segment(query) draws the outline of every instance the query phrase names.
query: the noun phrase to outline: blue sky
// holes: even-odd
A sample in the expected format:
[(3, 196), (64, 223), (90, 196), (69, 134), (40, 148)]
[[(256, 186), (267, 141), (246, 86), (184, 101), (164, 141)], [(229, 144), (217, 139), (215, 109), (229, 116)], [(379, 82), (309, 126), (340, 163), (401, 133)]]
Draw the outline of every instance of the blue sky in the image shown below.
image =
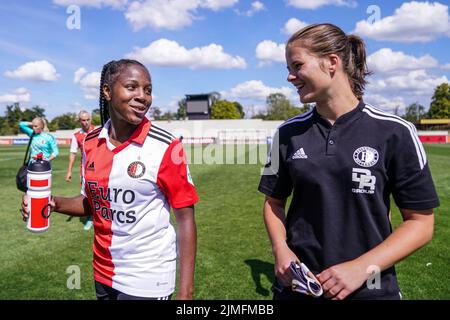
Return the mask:
[(437, 85), (450, 80), (450, 22), (448, 1), (429, 2), (421, 1), (287, 0), (272, 1), (220, 0), (53, 0), (44, 1), (18, 0), (0, 3), (0, 114), (4, 112), (6, 105), (19, 101), (23, 107), (43, 106), (49, 119), (66, 112), (76, 112), (82, 109), (92, 110), (98, 106), (98, 80), (102, 65), (111, 60), (129, 57), (143, 61), (151, 72), (154, 90), (154, 105), (165, 111), (176, 111), (176, 104), (184, 95), (217, 91), (226, 99), (239, 101), (248, 115), (263, 109), (266, 95), (275, 92), (282, 92), (296, 104), (300, 105), (296, 92), (286, 80), (287, 74), (284, 59), (284, 44), (294, 30), (309, 23), (330, 22), (340, 26), (345, 32), (358, 34), (366, 41), (370, 68), (375, 72), (366, 91), (365, 101), (391, 112), (397, 105), (401, 110), (410, 103), (418, 101), (428, 108), (433, 91)]

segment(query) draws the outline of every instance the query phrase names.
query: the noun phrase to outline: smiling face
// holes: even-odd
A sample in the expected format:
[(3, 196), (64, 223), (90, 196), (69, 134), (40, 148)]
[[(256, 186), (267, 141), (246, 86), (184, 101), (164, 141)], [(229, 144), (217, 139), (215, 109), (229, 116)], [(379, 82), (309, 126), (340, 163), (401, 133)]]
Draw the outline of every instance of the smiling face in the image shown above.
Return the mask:
[(327, 72), (328, 64), (328, 60), (319, 58), (311, 53), (297, 42), (293, 42), (288, 45), (286, 49), (286, 55), (287, 67), (289, 72), (287, 80), (293, 84), (296, 87), (302, 103), (320, 102), (328, 98), (328, 90), (331, 84), (331, 76), (329, 72)]
[(144, 118), (152, 102), (152, 86), (149, 72), (141, 66), (133, 64), (129, 64), (121, 69), (119, 74), (115, 77), (111, 88), (107, 85), (103, 86), (103, 91), (105, 98), (109, 103), (110, 107), (110, 115), (112, 120), (118, 120), (134, 126), (139, 125)]

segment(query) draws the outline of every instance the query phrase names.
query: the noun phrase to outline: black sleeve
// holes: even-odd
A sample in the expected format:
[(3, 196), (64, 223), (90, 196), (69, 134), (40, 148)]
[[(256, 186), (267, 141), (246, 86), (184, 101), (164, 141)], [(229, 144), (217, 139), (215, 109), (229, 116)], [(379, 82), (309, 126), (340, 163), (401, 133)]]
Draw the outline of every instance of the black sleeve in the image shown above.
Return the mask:
[(399, 208), (415, 210), (422, 210), (431, 209), (439, 206), (439, 200), (434, 185), (424, 149), (412, 124), (409, 128), (403, 127), (399, 142), (393, 151), (394, 155), (391, 161), (390, 176), (393, 196), (396, 204)]
[(280, 133), (277, 131), (273, 139), (268, 161), (263, 171), (258, 189), (261, 192), (268, 196), (279, 199), (284, 199), (288, 198), (292, 191), (293, 186), (291, 178), (285, 162), (285, 158), (287, 146), (282, 140)]

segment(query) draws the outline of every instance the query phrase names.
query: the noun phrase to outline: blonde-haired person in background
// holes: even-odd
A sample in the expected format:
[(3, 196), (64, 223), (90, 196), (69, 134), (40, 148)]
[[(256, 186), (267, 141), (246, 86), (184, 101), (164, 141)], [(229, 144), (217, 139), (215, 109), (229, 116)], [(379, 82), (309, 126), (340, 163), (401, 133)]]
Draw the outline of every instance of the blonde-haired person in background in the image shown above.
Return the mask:
[[(290, 262), (305, 263), (323, 286), (324, 298), (340, 299), (401, 299), (401, 294), (397, 282), (394, 264), (408, 256), (431, 240), (433, 233), (434, 219), (433, 210), (439, 203), (423, 148), (411, 123), (366, 104), (362, 99), (366, 82), (365, 77), (370, 73), (367, 68), (365, 46), (362, 39), (354, 35), (347, 35), (337, 26), (325, 23), (307, 26), (294, 34), (285, 46), (288, 71), (288, 81), (296, 87), (302, 103), (316, 103), (314, 110), (290, 119), (280, 126), (274, 139), (270, 159), (261, 178), (259, 190), (266, 195), (264, 206), (264, 218), (274, 254), (276, 280), (273, 287), (274, 299), (304, 299), (309, 297), (291, 290), (292, 274), (289, 268)], [(389, 218), (391, 194), (403, 217), (403, 221), (393, 232)], [(294, 192), (287, 216), (285, 212), (286, 200)]]
[[(69, 162), (65, 179), (67, 182), (71, 182), (72, 176), (72, 169), (79, 149), (83, 155), (83, 143), (88, 133), (96, 128), (91, 124), (91, 116), (89, 112), (85, 110), (81, 110), (78, 115), (78, 119), (81, 126), (81, 129), (75, 132), (72, 137), (70, 150), (69, 155)], [(92, 226), (92, 216), (88, 216), (86, 221), (84, 225), (84, 230), (89, 230)], [(80, 156), (80, 183), (81, 185), (82, 173), (82, 160)]]
[(27, 122), (23, 121), (19, 123), (19, 129), (30, 137), (32, 140), (30, 148), (31, 156), (31, 162), (38, 153), (42, 152), (44, 159), (51, 161), (59, 155), (59, 151), (56, 140), (52, 134), (48, 133), (48, 129), (47, 124), (45, 119), (41, 117), (35, 117), (31, 122)]

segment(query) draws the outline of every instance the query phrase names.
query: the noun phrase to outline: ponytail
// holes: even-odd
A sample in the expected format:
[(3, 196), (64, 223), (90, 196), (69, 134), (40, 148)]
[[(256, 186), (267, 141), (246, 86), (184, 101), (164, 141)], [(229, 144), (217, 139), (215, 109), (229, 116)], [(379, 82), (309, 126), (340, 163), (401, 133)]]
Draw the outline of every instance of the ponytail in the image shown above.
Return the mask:
[(350, 78), (353, 92), (359, 100), (362, 98), (367, 80), (365, 80), (365, 77), (373, 73), (368, 69), (366, 61), (366, 55), (365, 44), (363, 40), (358, 36), (354, 35), (348, 35), (349, 49), (349, 57), (347, 67), (347, 73)]
[(50, 131), (48, 125), (48, 121), (44, 118), (42, 118), (43, 126), (43, 131), (48, 133)]

